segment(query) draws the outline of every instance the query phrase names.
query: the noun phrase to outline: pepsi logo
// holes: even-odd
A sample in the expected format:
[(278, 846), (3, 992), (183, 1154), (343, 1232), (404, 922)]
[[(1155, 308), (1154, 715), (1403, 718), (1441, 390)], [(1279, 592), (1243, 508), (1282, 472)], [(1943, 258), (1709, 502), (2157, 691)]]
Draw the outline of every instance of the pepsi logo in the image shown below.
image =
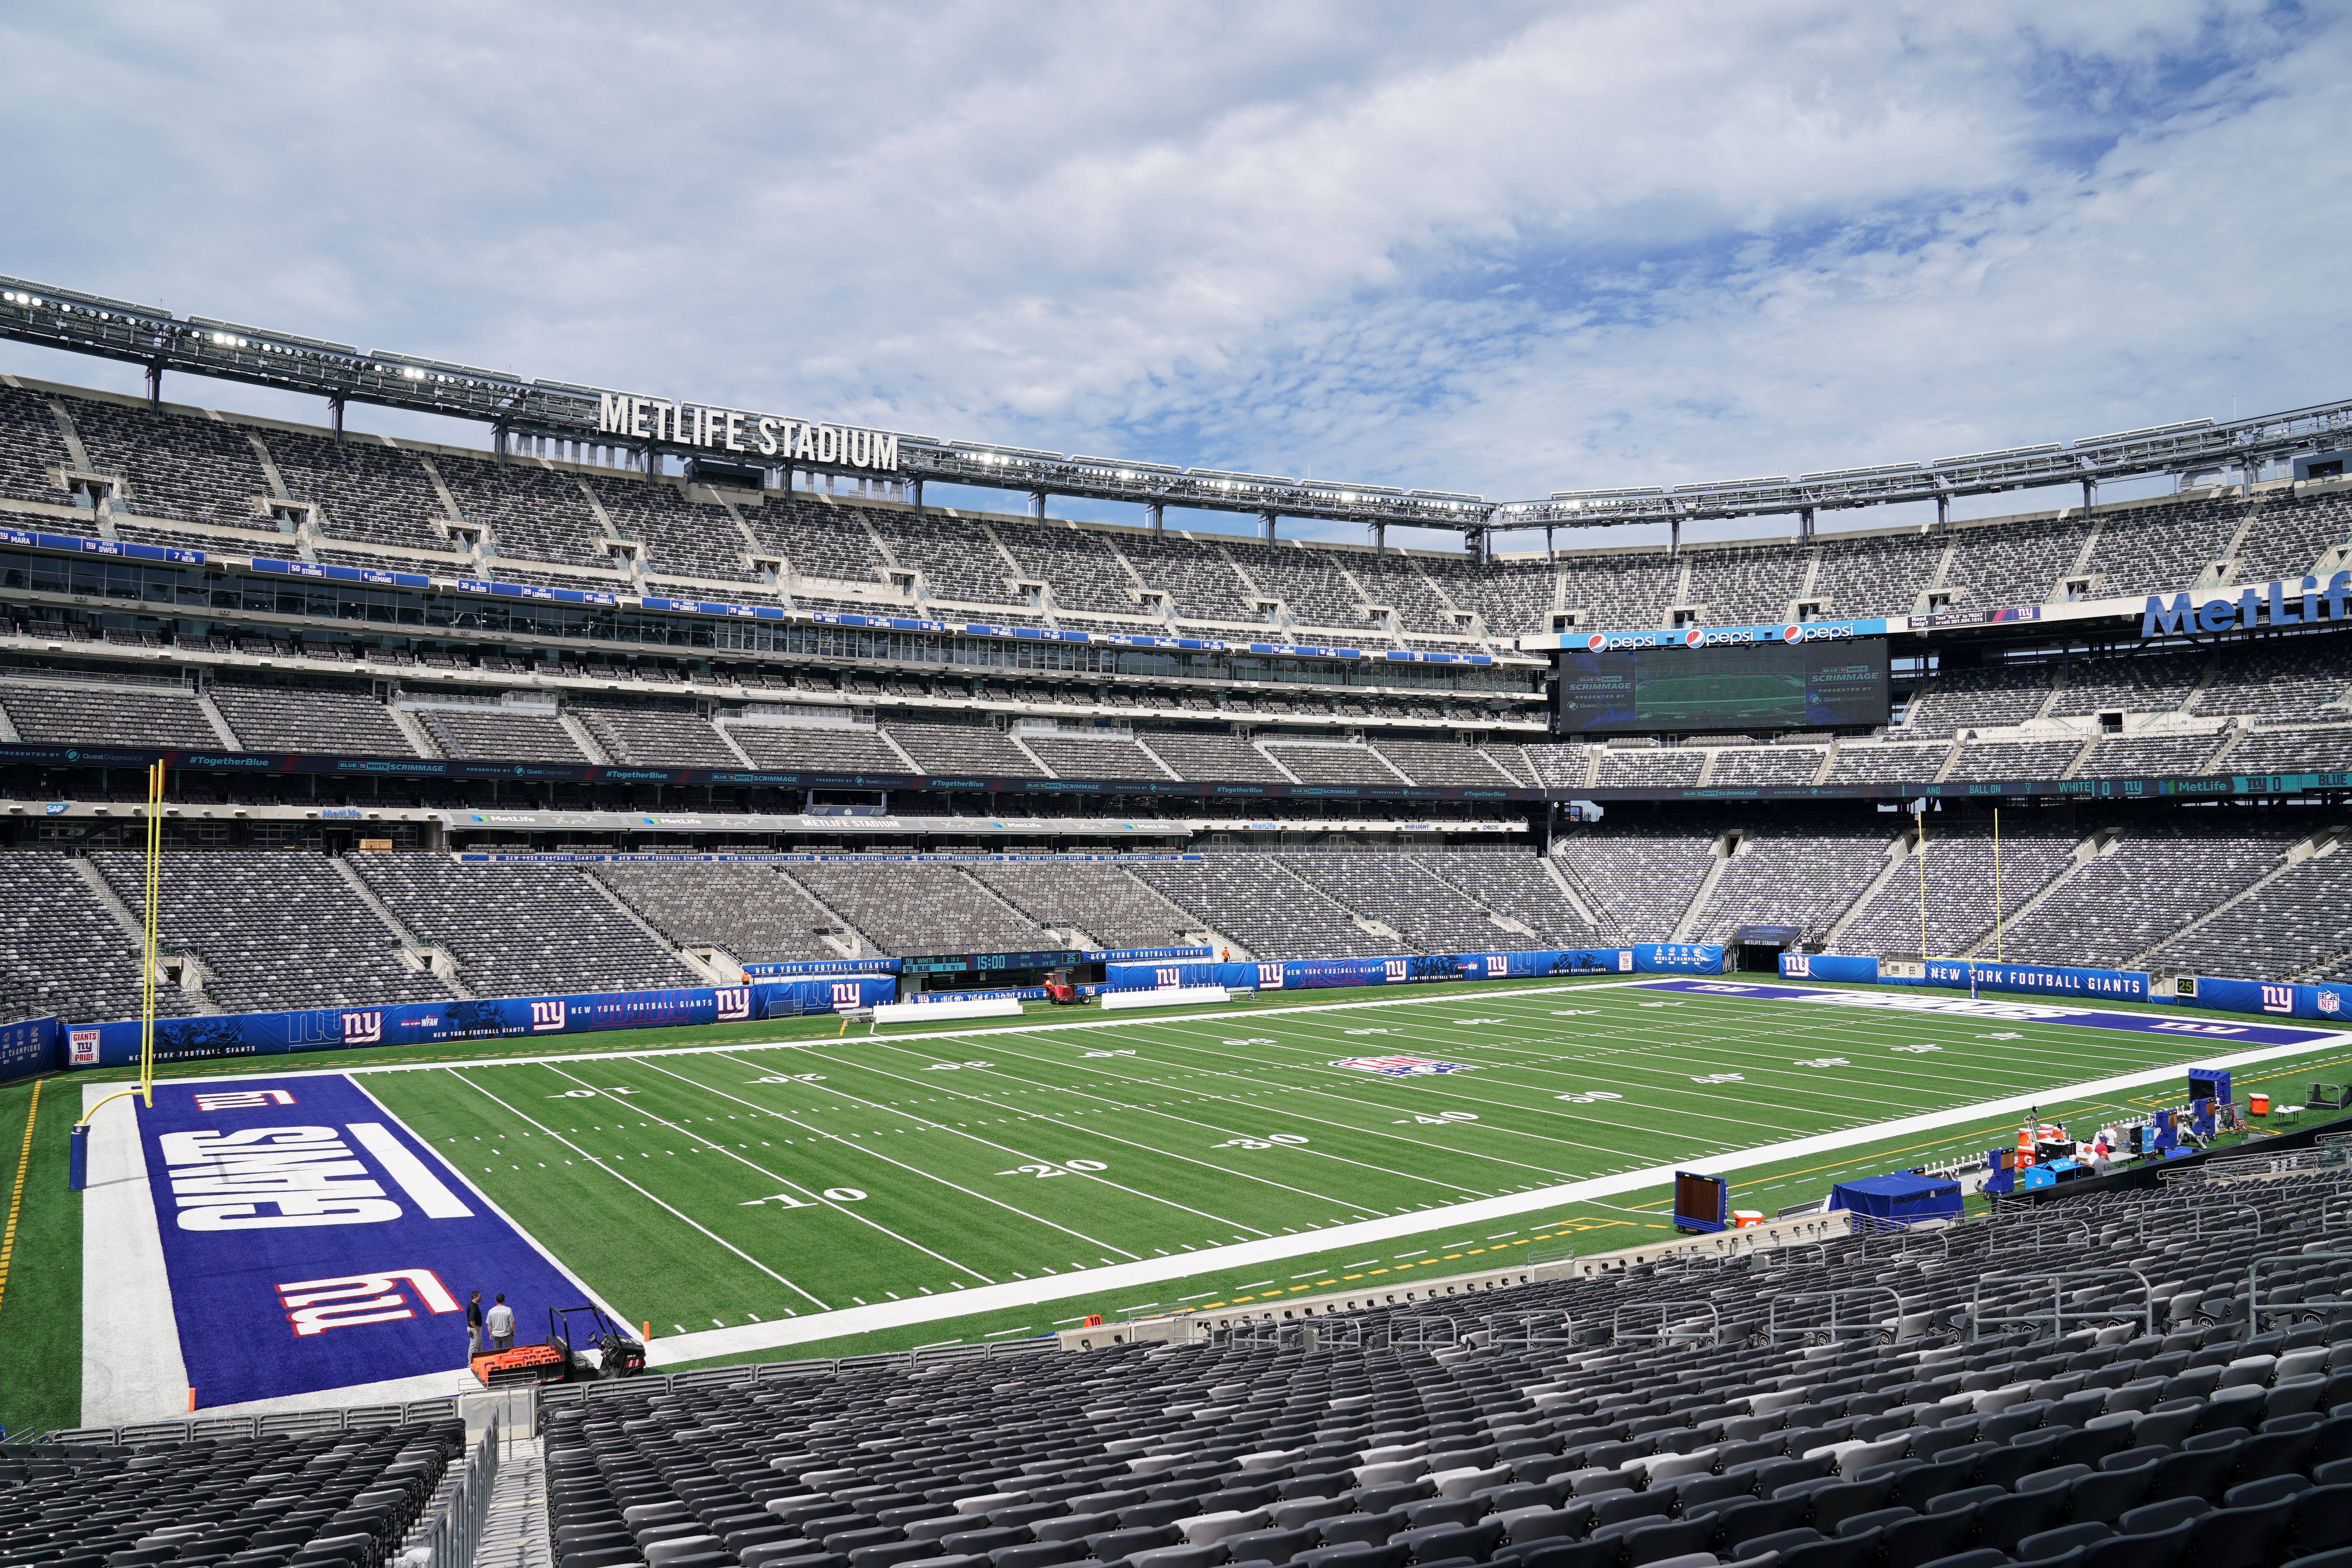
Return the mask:
[(1792, 624), (1782, 626), (1781, 635), (1784, 642), (1792, 644), (1803, 642), (1805, 637), (1805, 630), (1801, 626)]
[(1588, 636), (1586, 645), (1588, 651), (1602, 651), (1606, 649), (1608, 639), (1604, 634), (1595, 633)]
[(1683, 639), (1685, 646), (1695, 648), (1700, 647), (1705, 640), (1705, 634), (1700, 628), (1693, 627), (1685, 632)]

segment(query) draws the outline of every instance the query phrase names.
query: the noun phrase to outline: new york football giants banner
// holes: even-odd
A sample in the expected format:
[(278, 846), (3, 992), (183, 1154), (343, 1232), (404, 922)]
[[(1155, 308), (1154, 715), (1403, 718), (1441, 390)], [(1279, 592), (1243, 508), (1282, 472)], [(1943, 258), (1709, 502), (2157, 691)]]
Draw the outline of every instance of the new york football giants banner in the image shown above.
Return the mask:
[(1106, 965), (1106, 987), (1113, 991), (1220, 984), (1230, 990), (1298, 990), (1455, 981), (1523, 979), (1584, 974), (1678, 973), (1720, 973), (1723, 951), (1718, 944), (1641, 944), (1614, 948), (1343, 959)]
[(1975, 960), (1928, 959), (1924, 979), (1902, 983), (1946, 988), (1986, 990), (2096, 1000), (2150, 1001), (2149, 979), (2146, 973), (2081, 967), (2010, 963)]
[[(464, 1307), (470, 1291), (480, 1289), (485, 1310), (501, 1292), (515, 1315), (518, 1344), (544, 1340), (550, 1309), (580, 1305), (590, 1297), (474, 1193), (459, 1172), (422, 1144), (349, 1078), (320, 1074), (246, 1089), (233, 1080), (161, 1084), (137, 1119), (184, 1363), (198, 1404), (206, 1407), (466, 1368), (468, 1350)], [(493, 1143), (483, 1142), (466, 1157), (488, 1163)]]
[(1833, 984), (1877, 984), (1880, 979), (1878, 960), (1874, 956), (1837, 955), (1783, 952), (1780, 956), (1780, 973), (1785, 979), (1807, 979)]
[[(534, 1037), (598, 1031), (740, 1023), (870, 1005), (896, 997), (895, 975), (854, 974), (722, 986), (529, 998), (505, 998), (163, 1019), (156, 1022), (155, 1060), (169, 1062), (373, 1047)], [(131, 1020), (67, 1029), (68, 1067), (129, 1066), (139, 1058), (140, 1024)]]
[(2322, 1020), (2352, 1027), (2352, 985), (2330, 983), (2312, 984), (2266, 983), (2200, 976), (2196, 978), (2194, 994), (2177, 998), (2181, 1005), (2208, 1009)]

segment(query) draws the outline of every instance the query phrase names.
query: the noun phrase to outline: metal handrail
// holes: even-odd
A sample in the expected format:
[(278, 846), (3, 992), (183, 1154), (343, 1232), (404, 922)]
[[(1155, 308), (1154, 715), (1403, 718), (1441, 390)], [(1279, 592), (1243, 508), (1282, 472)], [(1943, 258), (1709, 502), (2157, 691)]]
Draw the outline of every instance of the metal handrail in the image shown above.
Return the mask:
[[(1895, 1316), (1898, 1322), (1906, 1311), (1901, 1293), (1884, 1285), (1871, 1285), (1775, 1296), (1769, 1301), (1766, 1331), (1768, 1342), (1776, 1343), (1785, 1338), (1806, 1338), (1825, 1333), (1832, 1342), (1842, 1334), (1875, 1334), (1885, 1331), (1877, 1319), (1864, 1323), (1843, 1323), (1840, 1320), (1842, 1303), (1856, 1297), (1884, 1297), (1895, 1302)], [(1783, 1307), (1824, 1301), (1830, 1304), (1830, 1321), (1826, 1324), (1782, 1327), (1780, 1320)]]
[[(1709, 1320), (1708, 1343), (1720, 1342), (1722, 1327), (1721, 1315), (1712, 1302), (1682, 1300), (1625, 1304), (1615, 1309), (1612, 1313), (1611, 1334), (1612, 1342), (1654, 1342), (1691, 1338), (1696, 1336), (1675, 1332), (1669, 1327), (1668, 1315), (1675, 1312), (1704, 1312)], [(1654, 1331), (1628, 1330), (1622, 1326), (1627, 1312), (1643, 1313), (1655, 1310), (1660, 1316), (1659, 1327)]]
[[(1427, 1348), (1433, 1346), (1453, 1346), (1460, 1343), (1459, 1327), (1451, 1316), (1396, 1316), (1389, 1320), (1389, 1343), (1393, 1348)], [(1442, 1324), (1443, 1337), (1438, 1337), (1435, 1331)]]
[(481, 1438), (466, 1461), (465, 1468), (441, 1514), (431, 1523), (425, 1544), (423, 1568), (471, 1568), (478, 1549), (498, 1473), (500, 1447), (499, 1416), (493, 1410)]
[[(1579, 1331), (1573, 1315), (1563, 1308), (1550, 1310), (1489, 1314), (1479, 1320), (1489, 1336), (1490, 1348), (1519, 1347), (1526, 1348), (1547, 1344), (1576, 1344)], [(1538, 1332), (1540, 1326), (1555, 1322), (1559, 1331), (1556, 1334)]]
[(2316, 1259), (2332, 1260), (2352, 1260), (2352, 1251), (2321, 1251), (2254, 1258), (2248, 1265), (2248, 1320), (2252, 1331), (2259, 1332), (2263, 1314), (2284, 1315), (2297, 1314), (2311, 1308), (2352, 1309), (2352, 1300), (2341, 1298), (2321, 1298), (2263, 1306), (2260, 1291), (2260, 1278), (2265, 1265), (2300, 1264)]
[(2008, 1282), (2046, 1280), (2051, 1284), (2051, 1310), (1989, 1315), (1983, 1310), (1983, 1294), (1988, 1281), (1979, 1276), (1970, 1294), (1967, 1341), (1974, 1342), (1987, 1325), (2050, 1323), (2053, 1339), (2062, 1335), (2068, 1321), (2101, 1321), (2112, 1323), (2126, 1316), (2129, 1310), (2114, 1306), (2090, 1306), (2071, 1310), (2064, 1298), (2069, 1280), (2113, 1280), (2122, 1275), (2137, 1280), (2142, 1299), (2138, 1313), (2145, 1335), (2155, 1332), (2154, 1304), (2147, 1278), (2138, 1270), (2120, 1265), (2092, 1268), (2039, 1271), (2014, 1277)]

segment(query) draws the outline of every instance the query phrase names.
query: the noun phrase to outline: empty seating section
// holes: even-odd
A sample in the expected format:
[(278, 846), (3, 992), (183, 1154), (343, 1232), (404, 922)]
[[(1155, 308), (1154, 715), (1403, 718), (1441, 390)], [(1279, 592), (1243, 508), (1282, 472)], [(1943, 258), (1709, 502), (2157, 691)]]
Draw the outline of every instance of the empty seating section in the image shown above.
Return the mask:
[(266, 502), (271, 492), (257, 455), (242, 426), (180, 412), (152, 414), (142, 407), (73, 398), (65, 404), (96, 473), (123, 479), (128, 490), (116, 498), (116, 510), (144, 518), (249, 529), (274, 529)]
[(1920, 600), (1942, 552), (1932, 542), (1906, 533), (1823, 539), (1811, 597), (1822, 606), (1823, 616), (1908, 614), (1921, 607)]
[(1043, 776), (1039, 767), (1004, 731), (982, 724), (894, 722), (887, 726), (893, 740), (917, 763), (926, 775), (977, 775), (1034, 778)]
[(1551, 563), (1541, 562), (1500, 562), (1486, 570), (1476, 570), (1470, 563), (1446, 558), (1414, 557), (1414, 570), (1440, 586), (1455, 605), (1482, 616), (1488, 636), (1500, 639), (1549, 632), (1559, 574)]
[(1945, 776), (1949, 780), (2029, 780), (2062, 778), (2088, 742), (2080, 738), (2046, 742), (1971, 743), (1966, 746), (1956, 766)]
[(672, 483), (584, 477), (578, 481), (586, 486), (621, 536), (641, 542), (640, 563), (647, 574), (744, 583), (757, 580), (749, 563), (750, 542), (738, 531), (726, 506), (688, 501)]
[(2210, 910), (2279, 864), (2293, 830), (2200, 826), (2127, 826), (2099, 856), (2080, 866), (2033, 909), (2009, 925), (2001, 946), (2003, 958), (2053, 963), (2135, 968), (2134, 960), (2200, 913)]
[(774, 496), (758, 509), (745, 509), (740, 514), (764, 549), (789, 562), (792, 571), (799, 575), (880, 587), (885, 564), (866, 531), (856, 522), (860, 513), (825, 500)]
[(447, 1504), (443, 1482), (466, 1455), (466, 1423), (455, 1416), (399, 1426), (401, 1406), (394, 1404), (345, 1429), (169, 1442), (144, 1447), (17, 1443), (0, 1451), (0, 1562), (75, 1568), (104, 1563), (236, 1564), (237, 1568), (279, 1568), (295, 1561), (328, 1568), (358, 1568), (428, 1556), (429, 1530)]
[(2293, 583), (2312, 573), (2324, 552), (2352, 541), (2352, 502), (2340, 494), (2308, 500), (2273, 495), (2257, 500), (2255, 516), (2234, 559), (2231, 581), (2243, 584), (2261, 584), (2275, 580)]
[(444, 854), (418, 852), (356, 856), (351, 861), (383, 905), (419, 940), (446, 947), (458, 962), (458, 980), (476, 996), (542, 995), (700, 985), (708, 983), (614, 907), (579, 868), (557, 863), (461, 863)]
[(1092, 611), (1116, 616), (1147, 614), (1133, 594), (1136, 584), (1120, 562), (1122, 539), (1091, 529), (1059, 525), (1026, 526), (1000, 522), (992, 529), (1020, 567), (1020, 578), (1051, 584), (1055, 605), (1064, 610)]
[(1020, 603), (1007, 579), (1013, 576), (985, 530), (976, 521), (872, 508), (866, 514), (866, 521), (882, 540), (899, 566), (919, 571), (931, 597), (984, 605), (1004, 605)]
[[(2003, 822), (1997, 873), (1994, 839), (1989, 825), (1950, 826), (1931, 820), (1927, 832), (1926, 941), (1928, 956), (1965, 955), (1991, 932), (1998, 911), (2005, 920), (2063, 869), (2076, 841), (2074, 835), (2040, 830), (2022, 823)], [(1838, 929), (1837, 950), (1881, 953), (1918, 953), (1921, 942), (1922, 899), (1916, 855)]]
[(1713, 771), (1706, 777), (1710, 786), (1745, 784), (1797, 785), (1809, 784), (1819, 774), (1828, 749), (1820, 747), (1789, 746), (1778, 747), (1727, 748), (1717, 752)]
[(1595, 749), (1577, 744), (1528, 744), (1517, 749), (1532, 766), (1538, 786), (1548, 788), (1580, 788), (1586, 785)]
[(2226, 733), (2105, 736), (2097, 742), (2089, 759), (2077, 772), (2077, 777), (2166, 776), (2193, 776), (2203, 771), (2204, 765), (2228, 740)]
[[(73, 465), (48, 400), (39, 395), (0, 384), (0, 497), (54, 505), (68, 504), (68, 493), (58, 476)], [(52, 520), (44, 521), (43, 526), (59, 526)]]
[(1202, 922), (1152, 890), (1115, 863), (1074, 860), (1038, 864), (978, 863), (964, 868), (972, 878), (1045, 930), (1079, 933), (1103, 950), (1155, 948), (1180, 945), (1186, 932), (1198, 929)]
[(1024, 735), (1023, 743), (1058, 778), (1122, 780), (1164, 779), (1170, 775), (1132, 739), (1112, 737), (1094, 738), (1066, 733), (1054, 735)]
[(2177, 592), (2196, 582), (2206, 567), (2221, 560), (2238, 525), (2241, 502), (2174, 502), (2118, 510), (2104, 515), (2095, 557), (2095, 569), (2101, 576), (2094, 590), (2095, 597)]
[(1559, 865), (1588, 896), (1588, 903), (1610, 912), (1632, 942), (1669, 941), (1715, 859), (1717, 833), (1696, 827), (1622, 826), (1606, 821), (1563, 830), (1552, 851)]
[(415, 749), (392, 721), (383, 703), (363, 692), (299, 687), (269, 687), (222, 681), (211, 689), (212, 699), (246, 750), (264, 752), (311, 752), (362, 756), (415, 756)]
[(797, 884), (768, 864), (732, 862), (640, 860), (610, 862), (595, 866), (590, 873), (619, 895), (676, 946), (687, 949), (712, 946), (742, 963), (814, 962), (842, 957), (842, 950), (826, 944), (819, 931), (839, 923), (818, 907)]
[[(161, 871), (160, 945), (197, 955), (208, 973), (205, 994), (225, 1012), (260, 1012), (332, 1006), (358, 1001), (393, 1003), (439, 1001), (451, 994), (440, 983), (399, 960), (400, 939), (364, 904), (326, 858), (299, 851), (165, 850)], [(134, 850), (96, 852), (89, 858), (136, 918), (144, 916), (144, 856)]]
[[(1365, 603), (1395, 610), (1402, 630), (1427, 635), (1462, 635), (1454, 612), (1458, 610), (1484, 616), (1489, 636), (1509, 636), (1538, 629), (1532, 616), (1520, 611), (1511, 588), (1525, 574), (1511, 574), (1509, 584), (1497, 581), (1497, 593), (1490, 599), (1475, 590), (1488, 580), (1486, 574), (1452, 570), (1467, 563), (1345, 552), (1339, 558), (1365, 593)], [(1541, 574), (1543, 603), (1549, 604), (1552, 578), (1548, 571)], [(1366, 623), (1355, 621), (1360, 631)]]
[(1527, 927), (1542, 937), (1544, 946), (1576, 947), (1620, 940), (1615, 922), (1600, 910), (1591, 910), (1601, 923), (1588, 923), (1539, 858), (1523, 854), (1416, 849), (1412, 858), (1487, 910)]
[(2298, 773), (2352, 769), (2352, 726), (2339, 726), (2290, 731), (2259, 731), (2247, 734), (2222, 758), (2221, 767), (2231, 773)]
[(814, 862), (791, 864), (784, 871), (834, 914), (840, 916), (886, 954), (893, 956), (979, 952), (997, 951), (1032, 952), (1053, 950), (1059, 946), (1042, 928), (987, 894), (956, 866), (921, 863), (876, 864)]
[(908, 771), (908, 762), (872, 729), (845, 726), (788, 726), (740, 721), (725, 724), (725, 732), (762, 769), (805, 770), (903, 774)]
[(415, 716), (444, 754), (455, 758), (548, 762), (576, 764), (591, 761), (553, 713), (492, 705), (465, 707), (434, 707), (415, 709)]
[(1954, 594), (1954, 604), (1971, 608), (2039, 605), (2051, 597), (2078, 555), (2091, 526), (2077, 514), (2058, 520), (1963, 525), (1951, 530), (1955, 553), (1942, 588)]
[(2140, 713), (2177, 710), (2186, 703), (2207, 661), (2206, 654), (2198, 652), (2076, 661), (2066, 668), (2058, 695), (2049, 710), (2053, 716), (2086, 715), (2113, 710)]
[(1706, 753), (1699, 750), (1633, 748), (1602, 750), (1598, 784), (1602, 787), (1678, 787), (1697, 785), (1706, 760)]
[[(80, 1023), (138, 1017), (142, 990), (141, 947), (65, 857), (39, 849), (0, 850), (0, 973), (13, 984), (11, 1001), (29, 1001), (32, 1008), (19, 1017), (47, 1014)], [(162, 1016), (184, 1016), (194, 1008), (178, 988), (167, 983), (157, 986), (157, 1009)]]
[(1265, 624), (1244, 601), (1244, 585), (1229, 561), (1214, 551), (1215, 537), (1172, 532), (1155, 540), (1148, 536), (1120, 540), (1119, 549), (1136, 569), (1144, 588), (1160, 593), (1179, 618), (1232, 624)]
[(1767, 827), (1743, 835), (1738, 852), (1729, 858), (1688, 929), (1690, 941), (1727, 942), (1738, 927), (1749, 924), (1790, 925), (1818, 939), (1869, 887), (1886, 864), (1891, 830), (1875, 826), (1847, 826), (1821, 824), (1807, 826)]
[(1512, 786), (1519, 782), (1475, 747), (1443, 742), (1383, 739), (1375, 747), (1395, 767), (1416, 784), (1428, 787), (1453, 786), (1492, 788)]
[(1242, 948), (1242, 955), (1272, 958), (1306, 945), (1319, 954), (1336, 957), (1391, 955), (1397, 942), (1364, 932), (1341, 907), (1267, 856), (1219, 855), (1195, 864), (1146, 864), (1134, 867), (1135, 875), (1170, 900), (1200, 916), (1203, 923)]
[(1665, 611), (1680, 575), (1675, 557), (1646, 552), (1627, 554), (1612, 553), (1580, 557), (1569, 563), (1562, 590), (1562, 607), (1581, 613), (1579, 627), (1604, 629), (1640, 629), (1664, 625)]
[(1347, 580), (1333, 555), (1292, 546), (1270, 546), (1234, 540), (1222, 545), (1263, 595), (1281, 600), (1292, 619), (1301, 626), (1351, 635), (1364, 628), (1363, 598)]
[(741, 767), (741, 759), (730, 750), (709, 721), (695, 710), (582, 704), (571, 710), (616, 763), (730, 769)]
[(1465, 896), (1458, 887), (1436, 876), (1405, 855), (1339, 853), (1283, 856), (1282, 864), (1352, 914), (1384, 924), (1400, 933), (1412, 951), (1435, 953), (1475, 952), (1510, 945), (1525, 938), (1496, 924), (1486, 909)]
[(2334, 638), (2285, 638), (2274, 643), (2234, 649), (2217, 662), (2213, 681), (2198, 695), (2192, 710), (2200, 714), (2249, 716), (2263, 721), (2312, 721), (2322, 716), (2321, 709), (2339, 704), (2352, 687), (2352, 652)]
[(1699, 549), (1690, 552), (1690, 599), (1706, 606), (1705, 621), (1716, 625), (1755, 625), (1784, 622), (1803, 582), (1806, 563), (1803, 553), (1777, 542), (1770, 544), (1740, 548)]
[(1369, 746), (1350, 744), (1284, 742), (1270, 739), (1265, 742), (1265, 752), (1303, 784), (1390, 787), (1402, 786), (1406, 781)]
[(1826, 782), (1832, 784), (1913, 782), (1933, 782), (1951, 754), (1948, 744), (1879, 744), (1841, 742)]
[(2049, 696), (2053, 673), (2047, 666), (1995, 667), (1945, 668), (1924, 689), (1905, 731), (1922, 736), (1948, 735), (1960, 729), (2018, 725), (2034, 717)]
[(1244, 739), (1230, 733), (1156, 730), (1139, 732), (1139, 740), (1186, 780), (1282, 783), (1285, 775)]
[(2352, 857), (2340, 852), (2284, 866), (2239, 900), (2148, 952), (2142, 966), (2152, 972), (2233, 976), (2285, 977), (2340, 970), (2352, 946), (2341, 912), (2352, 889)]
[[(419, 458), (376, 437), (354, 437), (342, 443), (305, 433), (270, 430), (264, 438), (291, 500), (314, 505), (321, 531), (329, 537), (409, 550), (447, 552), (456, 548), (449, 537), (432, 529), (432, 520), (453, 521)], [(382, 566), (382, 559), (361, 556), (344, 563)], [(436, 563), (436, 570), (449, 571), (447, 563)]]
[(103, 744), (134, 747), (165, 746), (198, 750), (218, 750), (224, 743), (192, 694), (183, 689), (137, 687), (119, 683), (101, 687), (0, 685), (0, 706), (19, 735), (29, 743)]
[(488, 458), (473, 458), (445, 451), (433, 455), (432, 465), (457, 502), (462, 521), (488, 527), (495, 554), (511, 561), (609, 569), (614, 562), (599, 542), (606, 538), (576, 478), (526, 460), (497, 465)]

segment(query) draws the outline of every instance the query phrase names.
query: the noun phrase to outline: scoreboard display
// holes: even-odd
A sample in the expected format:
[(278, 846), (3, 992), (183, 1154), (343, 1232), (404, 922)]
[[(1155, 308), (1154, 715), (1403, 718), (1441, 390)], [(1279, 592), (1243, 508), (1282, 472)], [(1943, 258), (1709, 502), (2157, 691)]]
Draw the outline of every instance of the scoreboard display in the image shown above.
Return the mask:
[(1870, 638), (1689, 647), (1664, 647), (1597, 651), (1569, 649), (1560, 654), (1554, 730), (1561, 733), (1736, 731), (1885, 724), (1889, 718), (1889, 668), (1886, 641)]

